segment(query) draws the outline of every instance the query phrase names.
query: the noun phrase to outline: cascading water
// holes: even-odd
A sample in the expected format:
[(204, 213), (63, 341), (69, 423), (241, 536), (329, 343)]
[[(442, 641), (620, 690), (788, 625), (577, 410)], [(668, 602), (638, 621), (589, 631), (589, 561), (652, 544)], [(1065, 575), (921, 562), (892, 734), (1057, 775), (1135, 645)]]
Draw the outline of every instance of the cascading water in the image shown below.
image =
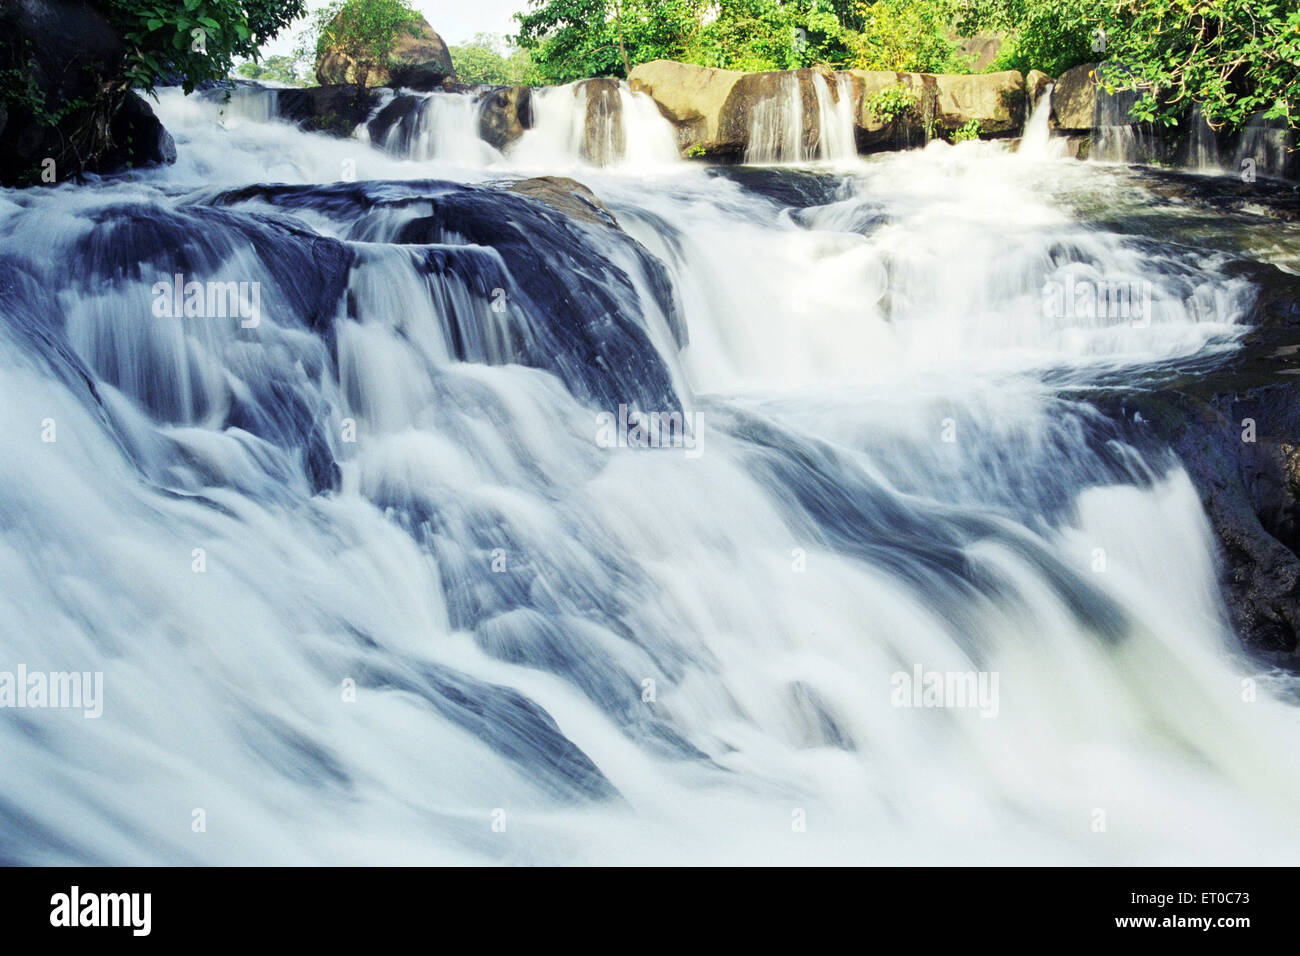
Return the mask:
[(834, 90), (819, 71), (808, 71), (807, 81), (816, 107), (815, 114), (810, 114), (805, 107), (803, 82), (799, 73), (773, 74), (771, 81), (775, 89), (762, 96), (752, 110), (748, 142), (744, 157), (746, 163), (765, 165), (813, 160), (846, 161), (856, 158), (852, 78), (846, 73), (836, 74)]
[(421, 160), (433, 159), (459, 166), (480, 167), (500, 159), (500, 153), (478, 136), (479, 103), (476, 95), (460, 93), (434, 92), (415, 96), (408, 113), (399, 121), (390, 125), (379, 145), (398, 156)]
[(589, 80), (563, 86), (535, 90), (532, 97), (533, 125), (508, 151), (511, 162), (523, 168), (542, 169), (567, 168), (577, 162), (588, 165), (644, 167), (676, 163), (680, 159), (671, 127), (648, 95), (632, 92), (625, 82), (612, 80)]
[(1251, 116), (1242, 130), (1235, 150), (1233, 171), (1239, 174), (1246, 173), (1256, 176), (1284, 177), (1293, 162), (1294, 143), (1284, 123), (1274, 120), (1267, 120), (1261, 112)]
[[(0, 856), (6, 862), (148, 863), (685, 862), (1197, 862), (1295, 859), (1297, 775), (1287, 760), (1298, 712), (1266, 695), (1246, 707), (1215, 578), (1213, 542), (1191, 481), (1173, 460), (1144, 451), (1076, 395), (1116, 370), (1133, 380), (1168, 360), (1235, 348), (1254, 290), (1212, 250), (1143, 233), (1140, 215), (1113, 230), (1138, 187), (1122, 169), (1020, 162), (991, 150), (940, 149), (883, 157), (849, 170), (707, 170), (680, 163), (658, 178), (590, 168), (583, 178), (618, 220), (578, 220), (494, 184), (521, 155), (466, 171), (439, 149), (410, 160), (273, 123), (221, 129), (210, 105), (167, 94), (159, 111), (178, 140), (178, 164), (120, 180), (0, 195), (0, 388), (11, 426), (0, 432), (0, 669), (103, 672), (102, 715), (62, 710), (0, 710)], [(981, 691), (963, 707), (930, 707), (898, 684), (922, 672), (981, 675)], [(1091, 281), (1143, 282), (1128, 314), (1083, 309), (1047, 293)], [(533, 134), (565, 128), (578, 96), (543, 97)], [(678, 440), (652, 443), (635, 412), (667, 415)]]
[(1065, 156), (1065, 142), (1059, 138), (1052, 136), (1050, 121), (1054, 84), (1049, 83), (1045, 87), (1027, 120), (1022, 138), (1017, 151), (1019, 155), (1034, 159), (1059, 159)]

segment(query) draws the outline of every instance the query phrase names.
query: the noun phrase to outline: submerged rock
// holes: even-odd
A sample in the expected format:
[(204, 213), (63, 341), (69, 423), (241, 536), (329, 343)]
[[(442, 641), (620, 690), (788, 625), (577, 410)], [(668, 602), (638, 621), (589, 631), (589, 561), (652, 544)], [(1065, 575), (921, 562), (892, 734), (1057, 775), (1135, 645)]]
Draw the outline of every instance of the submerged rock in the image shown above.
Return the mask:
[(517, 181), (509, 186), (509, 190), (541, 201), (575, 219), (595, 224), (619, 228), (617, 221), (610, 210), (585, 185), (568, 177), (544, 176)]

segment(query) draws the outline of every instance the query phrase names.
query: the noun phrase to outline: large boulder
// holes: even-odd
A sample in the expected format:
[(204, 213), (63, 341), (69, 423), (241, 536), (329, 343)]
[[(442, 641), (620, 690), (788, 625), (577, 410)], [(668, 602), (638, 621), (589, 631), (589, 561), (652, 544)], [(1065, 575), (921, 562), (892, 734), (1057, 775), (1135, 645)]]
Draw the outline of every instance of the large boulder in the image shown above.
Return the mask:
[[(810, 69), (749, 74), (666, 61), (655, 61), (633, 68), (630, 79), (632, 89), (649, 95), (675, 128), (679, 147), (689, 155), (737, 159), (755, 146), (750, 141), (757, 113), (776, 100), (786, 103), (795, 97), (804, 154), (811, 154), (822, 133), (816, 74), (821, 72), (826, 96), (839, 97), (843, 73)], [(1016, 135), (1024, 124), (1025, 80), (1018, 71), (970, 75), (938, 75), (850, 69), (857, 147), (863, 151), (917, 145), (926, 131), (948, 134), (975, 120), (984, 136)], [(911, 100), (906, 109), (893, 113), (879, 108), (876, 95), (901, 86)], [(766, 120), (769, 127), (785, 122), (785, 110), (775, 110)], [(787, 131), (775, 129), (776, 138)]]
[(1004, 71), (999, 73), (960, 75), (934, 75), (934, 81), (937, 93), (935, 118), (940, 129), (950, 132), (976, 121), (983, 135), (1017, 135), (1023, 127), (1025, 103), (1025, 79), (1018, 71)]
[(1034, 69), (1025, 75), (1025, 83), (1027, 100), (1030, 108), (1037, 105), (1039, 99), (1046, 90), (1047, 86), (1053, 82), (1050, 76), (1040, 70)]
[[(853, 81), (855, 99), (857, 103), (856, 135), (859, 149), (864, 151), (911, 146), (921, 138), (921, 116), (927, 99), (932, 105), (936, 95), (934, 82), (927, 84), (924, 74), (887, 71), (870, 71), (855, 69), (849, 71)], [(877, 99), (880, 95), (899, 87), (913, 101), (914, 107), (902, 114), (895, 115), (882, 110)]]
[(381, 95), (352, 85), (331, 85), (325, 86), (277, 90), (276, 98), (276, 113), (278, 117), (294, 123), (305, 131), (325, 133), (342, 137), (349, 137), (358, 125), (366, 121)]
[(478, 130), (480, 138), (501, 151), (521, 137), (532, 125), (532, 89), (525, 86), (495, 88), (483, 98), (480, 106)]
[(0, 92), (5, 109), (4, 149), (0, 151), (0, 183), (13, 185), (65, 179), (82, 171), (114, 146), (113, 116), (127, 98), (120, 85), (124, 47), (116, 31), (91, 4), (77, 0), (6, 0), (0, 4), (0, 70), (13, 79)]
[(110, 145), (104, 152), (86, 164), (89, 171), (107, 173), (173, 163), (178, 158), (174, 141), (145, 100), (132, 91), (110, 120)]
[[(404, 32), (398, 39), (390, 56), (390, 68), (372, 70), (364, 80), (368, 86), (404, 87), (420, 91), (429, 91), (448, 82), (455, 82), (456, 76), (447, 45), (421, 16), (416, 33)], [(326, 49), (317, 57), (316, 74), (320, 86), (358, 83), (357, 61), (342, 52)]]
[(1087, 63), (1072, 68), (1064, 72), (1056, 82), (1052, 95), (1052, 117), (1055, 127), (1061, 130), (1076, 132), (1087, 132), (1093, 128), (1097, 99), (1097, 63)]
[[(656, 103), (660, 111), (674, 126), (679, 148), (703, 155), (734, 154), (743, 151), (747, 138), (736, 141), (724, 140), (722, 131), (724, 111), (733, 90), (746, 74), (736, 71), (703, 67), (664, 60), (657, 60), (635, 66), (628, 77), (632, 90), (649, 95)], [(730, 124), (726, 136), (735, 136), (735, 124)]]

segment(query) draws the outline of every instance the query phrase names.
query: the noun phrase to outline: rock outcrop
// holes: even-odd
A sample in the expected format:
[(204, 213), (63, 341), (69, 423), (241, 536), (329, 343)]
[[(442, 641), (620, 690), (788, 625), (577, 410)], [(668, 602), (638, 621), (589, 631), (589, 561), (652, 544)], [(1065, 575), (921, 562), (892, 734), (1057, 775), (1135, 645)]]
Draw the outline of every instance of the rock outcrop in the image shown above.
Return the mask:
[(729, 122), (725, 135), (722, 127), (733, 89), (747, 75), (738, 71), (702, 67), (666, 60), (658, 60), (634, 66), (628, 78), (632, 91), (645, 93), (655, 100), (661, 112), (674, 125), (679, 149), (698, 155), (735, 155), (744, 150), (745, 138), (735, 138), (737, 125)]
[(1032, 109), (1046, 90), (1047, 86), (1053, 82), (1051, 77), (1042, 71), (1034, 69), (1025, 75), (1025, 84), (1027, 103), (1028, 108)]
[(366, 121), (379, 99), (379, 94), (353, 85), (331, 85), (325, 86), (278, 90), (276, 95), (275, 106), (277, 116), (294, 123), (305, 131), (320, 132), (343, 137), (349, 137), (357, 126)]
[[(1082, 396), (1125, 427), (1130, 441), (1174, 450), (1195, 485), (1219, 543), (1225, 597), (1232, 623), (1246, 645), (1259, 651), (1294, 654), (1300, 634), (1300, 390), (1297, 386), (1297, 358), (1300, 354), (1300, 278), (1268, 264), (1244, 260), (1229, 265), (1229, 272), (1248, 280), (1258, 291), (1241, 348), (1209, 364), (1196, 359), (1180, 370), (1174, 362), (1153, 380), (1128, 382)], [(1160, 193), (1212, 208), (1235, 208), (1236, 180), (1219, 181), (1180, 172), (1152, 169), (1144, 173), (1147, 184)], [(1283, 219), (1294, 213), (1296, 202), (1289, 188), (1280, 183), (1267, 190), (1255, 189), (1256, 197), (1280, 204), (1272, 213)], [(1219, 194), (1227, 187), (1230, 193), (1221, 204)]]
[[(846, 75), (851, 79), (857, 145), (863, 151), (913, 145), (922, 130), (944, 135), (975, 122), (984, 136), (1016, 135), (1024, 124), (1025, 80), (1018, 71), (960, 76), (853, 70), (842, 73), (820, 71), (825, 82), (821, 96), (839, 97), (839, 79)], [(742, 156), (750, 145), (755, 109), (776, 96), (797, 96), (805, 153), (811, 153), (819, 136), (822, 112), (814, 69), (782, 72), (744, 73), (666, 61), (655, 61), (634, 67), (629, 80), (633, 90), (649, 94), (675, 129), (679, 146), (686, 155), (734, 159)], [(913, 100), (905, 115), (882, 115), (873, 102), (876, 95), (900, 86)]]
[(0, 5), (0, 70), (12, 78), (0, 91), (5, 147), (0, 153), (0, 183), (8, 185), (60, 182), (86, 171), (103, 172), (175, 160), (174, 146), (144, 100), (129, 91), (122, 72), (125, 50), (120, 36), (94, 4), (73, 0), (8, 0)]
[(1070, 132), (1089, 132), (1093, 129), (1097, 98), (1097, 63), (1087, 63), (1072, 68), (1064, 72), (1056, 82), (1052, 95), (1052, 120), (1057, 129)]
[(516, 181), (507, 187), (509, 191), (530, 197), (544, 203), (578, 221), (615, 228), (621, 228), (611, 211), (603, 204), (587, 186), (568, 177), (544, 176)]
[[(365, 78), (366, 85), (376, 87), (408, 88), (420, 91), (429, 91), (448, 82), (455, 82), (456, 76), (447, 45), (421, 16), (416, 34), (403, 33), (395, 43), (388, 68), (371, 70)], [(321, 86), (356, 84), (360, 78), (355, 59), (339, 51), (325, 50), (317, 58), (316, 70), (317, 80)]]
[(501, 151), (522, 136), (524, 132), (532, 126), (531, 88), (523, 86), (497, 88), (486, 95), (480, 106), (478, 131), (481, 139)]

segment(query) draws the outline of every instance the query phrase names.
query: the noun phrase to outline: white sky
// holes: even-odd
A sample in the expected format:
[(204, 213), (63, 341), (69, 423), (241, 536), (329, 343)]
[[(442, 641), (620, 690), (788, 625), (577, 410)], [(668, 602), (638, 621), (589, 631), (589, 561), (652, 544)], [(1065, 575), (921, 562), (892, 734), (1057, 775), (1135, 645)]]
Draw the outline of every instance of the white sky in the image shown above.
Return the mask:
[[(516, 25), (511, 16), (528, 8), (528, 0), (463, 0), (457, 3), (444, 0), (412, 0), (412, 4), (449, 46), (461, 44), (479, 32), (507, 35), (514, 32)], [(263, 56), (291, 53), (296, 45), (299, 31), (305, 24), (305, 18), (283, 31), (262, 49)], [(308, 0), (308, 9), (316, 9), (326, 5), (326, 0)]]

